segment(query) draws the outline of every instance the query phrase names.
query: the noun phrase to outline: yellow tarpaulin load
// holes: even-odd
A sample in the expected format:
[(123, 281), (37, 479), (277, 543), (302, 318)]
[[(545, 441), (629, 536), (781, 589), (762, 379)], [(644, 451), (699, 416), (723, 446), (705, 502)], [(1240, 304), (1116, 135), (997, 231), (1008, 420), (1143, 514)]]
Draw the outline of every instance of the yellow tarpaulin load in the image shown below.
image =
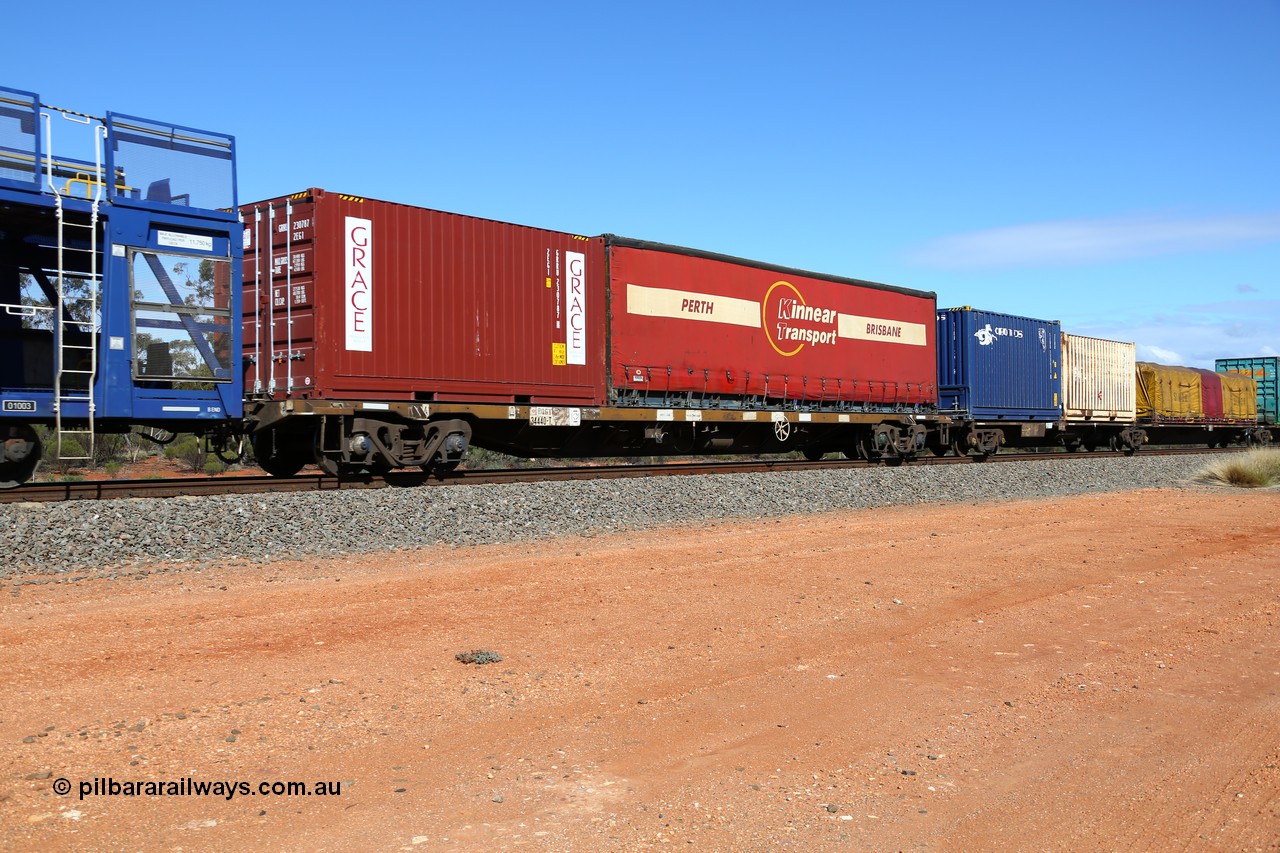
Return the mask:
[(1218, 373), (1222, 385), (1223, 415), (1225, 419), (1236, 421), (1256, 421), (1258, 416), (1258, 408), (1257, 381), (1251, 377), (1233, 373)]
[(1139, 419), (1152, 419), (1203, 420), (1205, 416), (1202, 399), (1201, 375), (1196, 370), (1144, 362), (1137, 362), (1137, 415)]

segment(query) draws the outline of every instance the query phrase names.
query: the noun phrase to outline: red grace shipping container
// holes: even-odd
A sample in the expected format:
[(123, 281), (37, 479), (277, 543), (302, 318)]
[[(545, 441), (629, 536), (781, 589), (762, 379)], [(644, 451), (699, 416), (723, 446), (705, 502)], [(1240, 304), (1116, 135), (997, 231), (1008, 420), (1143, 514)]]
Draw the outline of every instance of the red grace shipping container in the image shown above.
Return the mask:
[(572, 456), (801, 450), (812, 457), (831, 450), (873, 457), (923, 448), (926, 429), (914, 417), (936, 411), (934, 294), (617, 237), (586, 237), (312, 189), (299, 194), (244, 206), (246, 414), (259, 463), (274, 473), (288, 473), (313, 460), (332, 473), (383, 467), (449, 467), (471, 443), (522, 455)]
[(245, 353), (253, 358), (246, 376), (246, 390), (306, 398), (369, 396), (380, 399), (510, 401), (532, 397), (548, 402), (599, 404), (603, 398), (605, 312), (602, 240), (313, 189), (293, 196), (241, 207), (245, 222)]

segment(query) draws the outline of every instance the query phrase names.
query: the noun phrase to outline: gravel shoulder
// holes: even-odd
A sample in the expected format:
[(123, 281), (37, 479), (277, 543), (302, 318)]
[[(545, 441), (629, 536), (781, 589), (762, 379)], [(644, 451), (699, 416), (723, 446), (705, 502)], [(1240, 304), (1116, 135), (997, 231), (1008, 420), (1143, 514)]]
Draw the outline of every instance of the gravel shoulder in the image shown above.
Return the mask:
[(205, 497), (196, 498), (94, 501), (0, 506), (0, 529), (7, 529), (6, 559), (0, 566), (0, 579), (21, 582), (34, 575), (69, 582), (91, 577), (116, 577), (145, 571), (207, 568), (235, 561), (253, 564), (274, 560), (524, 541), (662, 528), (731, 518), (751, 519), (941, 501), (980, 501), (1107, 492), (1182, 484), (1215, 456), (1140, 456), (1131, 458), (1090, 459), (708, 476), (653, 477), (637, 479)]
[[(677, 845), (705, 850), (854, 849), (1274, 849), (1280, 834), (1280, 539), (1276, 492), (1143, 489), (1072, 496), (889, 506), (731, 521), (686, 519), (633, 531), (488, 544), (437, 544), (417, 551), (223, 563), (74, 583), (22, 584), (0, 598), (0, 663), (7, 676), (0, 718), (0, 836), (6, 849), (641, 850)], [(338, 796), (79, 796), (80, 783), (105, 780), (341, 781)], [(455, 654), (494, 650), (503, 661), (467, 666)], [(73, 784), (66, 797), (52, 790), (60, 777)]]

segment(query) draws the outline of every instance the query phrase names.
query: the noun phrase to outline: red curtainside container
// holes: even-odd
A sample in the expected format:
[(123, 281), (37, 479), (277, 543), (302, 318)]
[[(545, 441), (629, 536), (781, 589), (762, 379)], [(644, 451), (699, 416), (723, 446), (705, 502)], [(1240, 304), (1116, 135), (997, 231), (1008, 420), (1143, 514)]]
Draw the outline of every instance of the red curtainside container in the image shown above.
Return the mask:
[(496, 402), (598, 405), (605, 400), (605, 287), (602, 240), (312, 189), (297, 195), (241, 206), (244, 219), (246, 392), (249, 396), (304, 399), (363, 397), (387, 400)]
[(763, 408), (783, 402), (813, 405), (858, 403), (887, 408), (932, 406), (937, 404), (935, 294), (853, 279), (830, 276), (666, 245), (608, 236), (606, 240), (610, 300), (609, 383), (614, 399), (655, 399), (684, 394), (694, 407), (711, 398), (748, 400)]

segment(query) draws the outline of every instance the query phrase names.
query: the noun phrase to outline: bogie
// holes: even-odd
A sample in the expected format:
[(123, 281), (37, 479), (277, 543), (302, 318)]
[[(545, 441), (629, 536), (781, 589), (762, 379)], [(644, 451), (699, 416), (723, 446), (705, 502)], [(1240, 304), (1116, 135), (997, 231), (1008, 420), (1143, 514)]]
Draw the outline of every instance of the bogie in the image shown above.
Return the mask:
[(28, 423), (15, 423), (7, 426), (0, 426), (0, 434), (3, 438), (3, 444), (0, 448), (0, 489), (14, 488), (30, 479), (42, 457), (43, 449), (39, 436)]

